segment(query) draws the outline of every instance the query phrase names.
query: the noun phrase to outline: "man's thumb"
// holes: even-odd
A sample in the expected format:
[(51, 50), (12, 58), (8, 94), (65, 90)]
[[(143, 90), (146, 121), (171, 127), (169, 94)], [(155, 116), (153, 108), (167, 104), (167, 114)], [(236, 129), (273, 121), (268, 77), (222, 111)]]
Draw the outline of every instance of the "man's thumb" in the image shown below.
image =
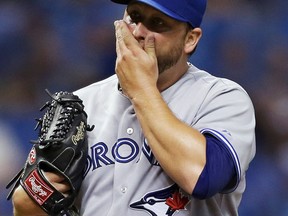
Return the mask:
[(156, 57), (155, 48), (155, 38), (152, 36), (148, 36), (145, 41), (145, 44), (144, 48), (146, 52), (149, 56)]

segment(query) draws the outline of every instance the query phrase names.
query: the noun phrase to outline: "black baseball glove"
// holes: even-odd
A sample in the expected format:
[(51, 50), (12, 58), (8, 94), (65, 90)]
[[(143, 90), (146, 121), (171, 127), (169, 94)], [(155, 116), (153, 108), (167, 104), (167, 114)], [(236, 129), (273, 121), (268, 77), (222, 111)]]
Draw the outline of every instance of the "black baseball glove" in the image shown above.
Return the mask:
[[(86, 132), (94, 129), (87, 124), (87, 115), (84, 110), (84, 106), (78, 96), (68, 92), (58, 92), (53, 95), (46, 90), (53, 100), (48, 102), (39, 110), (47, 109), (42, 119), (37, 119), (38, 122), (35, 130), (40, 127), (38, 140), (32, 141), (33, 146), (29, 154), (24, 167), (11, 181), (7, 186), (8, 189), (14, 182), (14, 185), (7, 198), (9, 200), (17, 186), (21, 184), (29, 196), (46, 212), (50, 215), (73, 215), (73, 204), (82, 182), (88, 151), (87, 136)], [(68, 196), (65, 196), (54, 187), (45, 177), (44, 172), (46, 171), (53, 172), (62, 175), (70, 185), (71, 189)]]

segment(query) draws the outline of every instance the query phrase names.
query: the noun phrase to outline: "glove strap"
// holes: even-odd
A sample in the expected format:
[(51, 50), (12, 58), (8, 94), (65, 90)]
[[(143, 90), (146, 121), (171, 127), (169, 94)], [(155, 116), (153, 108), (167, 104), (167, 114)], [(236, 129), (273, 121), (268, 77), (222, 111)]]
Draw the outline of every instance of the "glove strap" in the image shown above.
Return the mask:
[(63, 203), (60, 203), (59, 200), (64, 200), (65, 197), (53, 187), (38, 169), (34, 169), (29, 175), (26, 179), (22, 179), (21, 178), (20, 183), (29, 196), (46, 212), (50, 214), (56, 213), (61, 211), (60, 207), (62, 207)]

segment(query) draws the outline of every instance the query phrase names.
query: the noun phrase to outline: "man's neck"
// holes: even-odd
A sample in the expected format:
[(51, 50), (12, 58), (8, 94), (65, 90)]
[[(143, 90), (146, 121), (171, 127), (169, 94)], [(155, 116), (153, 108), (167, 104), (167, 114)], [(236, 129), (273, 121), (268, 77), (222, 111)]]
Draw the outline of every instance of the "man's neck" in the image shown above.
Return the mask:
[(188, 69), (188, 65), (186, 59), (185, 62), (178, 62), (177, 64), (161, 73), (159, 76), (157, 84), (157, 86), (160, 92), (161, 92), (173, 85), (175, 83), (186, 73)]

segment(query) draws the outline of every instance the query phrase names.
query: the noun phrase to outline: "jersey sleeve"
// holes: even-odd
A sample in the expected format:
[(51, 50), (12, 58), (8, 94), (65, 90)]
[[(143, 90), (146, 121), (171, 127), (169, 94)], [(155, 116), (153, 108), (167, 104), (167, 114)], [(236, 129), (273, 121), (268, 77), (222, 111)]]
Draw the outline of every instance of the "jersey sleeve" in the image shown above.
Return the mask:
[(192, 126), (198, 129), (203, 135), (208, 134), (220, 140), (229, 153), (237, 170), (237, 180), (235, 185), (230, 190), (230, 191), (235, 189), (248, 168), (250, 162), (255, 154), (255, 122), (254, 109), (251, 101), (247, 93), (237, 84), (228, 80), (223, 80), (223, 81), (214, 85), (210, 90), (200, 107), (197, 114), (195, 124)]
[(237, 183), (237, 177), (235, 164), (229, 152), (225, 147), (220, 139), (215, 138), (215, 137), (205, 133), (206, 143), (206, 163), (199, 178), (193, 191), (192, 196), (199, 199), (207, 199), (213, 196), (218, 193), (224, 193), (232, 188), (234, 188)]

